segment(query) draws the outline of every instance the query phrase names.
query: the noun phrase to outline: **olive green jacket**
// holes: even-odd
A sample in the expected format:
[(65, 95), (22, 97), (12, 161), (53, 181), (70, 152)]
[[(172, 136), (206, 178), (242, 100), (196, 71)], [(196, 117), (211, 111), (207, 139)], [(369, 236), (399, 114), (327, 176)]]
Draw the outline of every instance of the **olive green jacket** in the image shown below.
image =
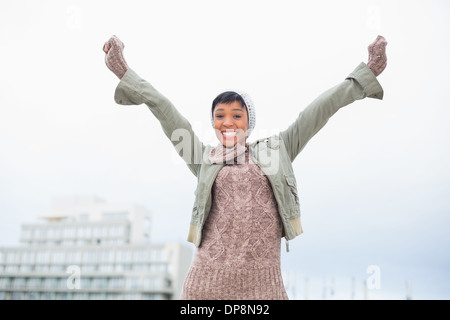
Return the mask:
[[(300, 207), (297, 186), (292, 165), (293, 161), (307, 143), (327, 122), (339, 109), (357, 100), (367, 97), (383, 99), (383, 89), (372, 72), (365, 63), (361, 63), (346, 79), (339, 84), (324, 92), (302, 111), (294, 122), (285, 130), (276, 135), (250, 143), (249, 152), (252, 159), (259, 166), (270, 182), (277, 202), (279, 212), (283, 225), (283, 235), (288, 241), (303, 233), (300, 218)], [(115, 91), (115, 101), (122, 105), (139, 105), (145, 103), (159, 121), (165, 134), (172, 142), (178, 153), (198, 180), (188, 236), (188, 241), (194, 243), (197, 247), (201, 244), (202, 229), (210, 211), (212, 199), (211, 190), (217, 174), (224, 164), (211, 164), (208, 157), (211, 147), (202, 143), (192, 129), (188, 120), (181, 115), (171, 102), (146, 81), (139, 77), (133, 70), (129, 69), (122, 78)]]

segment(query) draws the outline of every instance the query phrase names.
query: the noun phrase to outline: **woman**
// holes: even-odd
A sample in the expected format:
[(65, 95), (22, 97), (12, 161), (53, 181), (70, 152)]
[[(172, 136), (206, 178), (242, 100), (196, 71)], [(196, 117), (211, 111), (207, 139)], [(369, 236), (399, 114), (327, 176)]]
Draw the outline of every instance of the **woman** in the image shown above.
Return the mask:
[(299, 202), (292, 162), (308, 142), (340, 108), (365, 97), (383, 99), (383, 90), (376, 78), (385, 69), (387, 61), (385, 50), (387, 42), (381, 35), (368, 47), (369, 57), (367, 64), (362, 63), (341, 83), (323, 93), (299, 114), (298, 118), (285, 130), (276, 135), (250, 143), (246, 141), (255, 125), (255, 107), (247, 94), (233, 91), (223, 92), (214, 99), (210, 112), (212, 124), (219, 142), (215, 147), (204, 145), (194, 133), (189, 123), (165, 97), (128, 67), (123, 55), (124, 44), (113, 35), (104, 45), (106, 65), (120, 80), (115, 92), (115, 102), (124, 105), (139, 105), (145, 103), (160, 122), (165, 134), (169, 138), (192, 172), (198, 179), (188, 238), (197, 248), (194, 259), (184, 283), (181, 299), (288, 299), (283, 283), (280, 267), (280, 250), (281, 238), (285, 237), (286, 243), (302, 233)]

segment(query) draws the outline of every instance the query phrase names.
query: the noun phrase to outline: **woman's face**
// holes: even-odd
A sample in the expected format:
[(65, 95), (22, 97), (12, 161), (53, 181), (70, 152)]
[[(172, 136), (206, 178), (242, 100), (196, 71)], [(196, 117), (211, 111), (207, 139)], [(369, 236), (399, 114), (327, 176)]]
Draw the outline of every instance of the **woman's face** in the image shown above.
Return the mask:
[(221, 103), (216, 105), (214, 109), (214, 126), (216, 135), (220, 142), (226, 147), (232, 147), (238, 143), (245, 141), (248, 127), (248, 113), (246, 107), (242, 106), (239, 101), (235, 101), (229, 104)]

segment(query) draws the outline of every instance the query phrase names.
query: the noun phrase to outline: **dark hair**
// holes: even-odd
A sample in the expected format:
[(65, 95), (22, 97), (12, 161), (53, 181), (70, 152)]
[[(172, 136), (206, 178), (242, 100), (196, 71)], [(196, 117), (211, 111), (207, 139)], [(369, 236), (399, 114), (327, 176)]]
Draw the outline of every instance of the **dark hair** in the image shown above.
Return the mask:
[(229, 104), (233, 102), (238, 101), (241, 103), (241, 106), (247, 108), (247, 107), (244, 100), (241, 96), (241, 95), (235, 92), (231, 91), (227, 91), (220, 94), (213, 100), (211, 112), (214, 113), (215, 106), (220, 103)]

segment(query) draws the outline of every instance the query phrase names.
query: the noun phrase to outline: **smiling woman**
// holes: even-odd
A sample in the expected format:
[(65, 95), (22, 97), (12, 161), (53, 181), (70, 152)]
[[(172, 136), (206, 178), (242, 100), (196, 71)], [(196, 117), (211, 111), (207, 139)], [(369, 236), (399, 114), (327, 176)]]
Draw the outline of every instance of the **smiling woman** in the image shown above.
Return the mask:
[(219, 141), (226, 147), (232, 147), (238, 143), (242, 143), (245, 144), (247, 135), (249, 136), (255, 125), (255, 113), (253, 104), (247, 94), (239, 92), (228, 91), (221, 94), (214, 99), (212, 106), (212, 123)]
[(236, 163), (241, 164), (246, 161), (244, 157), (238, 157), (237, 154), (242, 154), (246, 147), (246, 140), (255, 126), (255, 112), (254, 105), (248, 94), (243, 92), (227, 91), (217, 96), (214, 100), (212, 104), (211, 118), (212, 124), (219, 142), (217, 147), (211, 149), (210, 156), (211, 163), (228, 163), (235, 160)]
[(326, 91), (301, 112), (296, 120), (286, 129), (275, 135), (248, 144), (247, 140), (255, 125), (255, 107), (249, 96), (243, 92), (227, 91), (217, 96), (212, 105), (211, 119), (219, 144), (215, 147), (203, 144), (195, 134), (188, 120), (184, 118), (169, 100), (129, 68), (123, 56), (124, 44), (113, 35), (104, 46), (106, 65), (120, 80), (115, 93), (115, 102), (124, 105), (135, 105), (146, 104), (160, 122), (165, 134), (170, 139), (179, 129), (187, 133), (181, 142), (185, 144), (190, 154), (202, 153), (201, 161), (192, 161), (193, 158), (182, 156), (187, 165), (198, 180), (188, 238), (197, 248), (192, 265), (185, 280), (181, 298), (202, 300), (211, 299), (288, 299), (284, 286), (280, 268), (281, 238), (287, 241), (295, 238), (302, 233), (299, 198), (292, 163), (307, 143), (339, 109), (357, 100), (367, 97), (382, 99), (383, 90), (376, 78), (384, 69), (387, 61), (385, 52), (386, 40), (380, 36), (369, 46), (369, 60), (367, 64), (362, 63), (341, 83)]
[(248, 128), (248, 113), (244, 105), (241, 102), (235, 101), (230, 103), (221, 103), (217, 105), (213, 111), (214, 117), (214, 126), (216, 135), (221, 143), (226, 147), (232, 147), (238, 143), (245, 142), (245, 140)]
[(214, 117), (214, 128), (219, 141), (226, 147), (234, 147), (238, 143), (245, 143), (248, 127), (248, 113), (245, 106), (240, 101), (235, 101), (230, 103), (221, 103), (216, 106), (213, 111)]

